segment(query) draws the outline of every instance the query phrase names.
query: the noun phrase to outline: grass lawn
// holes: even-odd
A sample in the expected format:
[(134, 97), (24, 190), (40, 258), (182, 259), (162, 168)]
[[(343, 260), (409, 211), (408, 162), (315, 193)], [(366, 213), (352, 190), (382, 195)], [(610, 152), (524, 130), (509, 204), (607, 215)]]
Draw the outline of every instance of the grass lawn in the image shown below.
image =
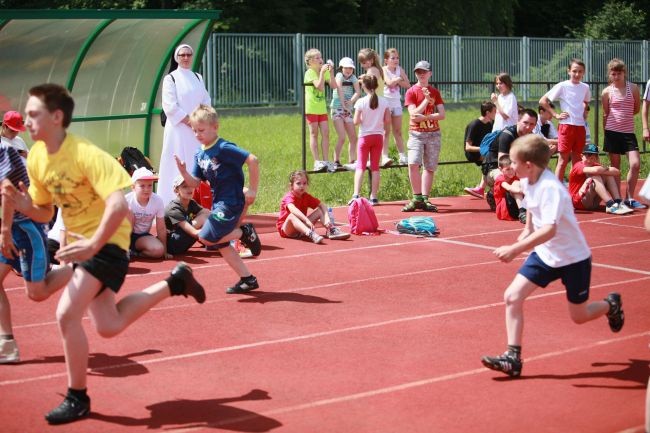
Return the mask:
[[(260, 160), (261, 177), (257, 200), (249, 212), (256, 213), (277, 211), (282, 197), (288, 189), (288, 176), (291, 171), (302, 168), (302, 124), (300, 115), (295, 114), (281, 115), (225, 116), (220, 119), (220, 135), (255, 154)], [(476, 109), (447, 109), (446, 119), (440, 122), (442, 134), (441, 162), (465, 161), (463, 150), (465, 126), (479, 114), (478, 105)], [(437, 170), (431, 197), (463, 194), (463, 187), (476, 185), (480, 177), (480, 168), (473, 164), (442, 164)], [(323, 173), (310, 175), (310, 193), (327, 203), (334, 206), (344, 204), (349, 200), (353, 190), (353, 172), (339, 172), (334, 174)], [(381, 169), (380, 201), (405, 200), (411, 196), (407, 168)], [(649, 156), (645, 153), (642, 157), (641, 178), (646, 178), (648, 171)], [(330, 152), (332, 152), (337, 136), (330, 122)], [(403, 133), (405, 140), (408, 136), (408, 114), (403, 119)], [(307, 149), (307, 169), (311, 169), (313, 165), (311, 154)], [(637, 137), (641, 137), (640, 121), (637, 115)], [(397, 152), (391, 140), (391, 155), (396, 158)], [(366, 179), (362, 193), (368, 196), (368, 183)], [(344, 147), (342, 164), (346, 162), (347, 151)], [(626, 161), (622, 173), (627, 173)]]

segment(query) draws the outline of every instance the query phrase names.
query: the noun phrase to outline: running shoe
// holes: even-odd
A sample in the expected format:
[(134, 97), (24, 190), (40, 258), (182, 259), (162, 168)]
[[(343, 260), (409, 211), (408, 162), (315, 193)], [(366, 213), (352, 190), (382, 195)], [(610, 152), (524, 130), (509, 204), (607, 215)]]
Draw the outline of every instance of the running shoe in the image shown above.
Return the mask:
[(477, 198), (483, 199), (484, 197), (484, 188), (475, 187), (473, 188), (468, 187), (464, 188), (464, 191), (473, 196)]
[(226, 293), (231, 294), (237, 294), (246, 293), (253, 290), (259, 288), (258, 282), (255, 276), (251, 275), (247, 277), (241, 277), (239, 281), (232, 286), (226, 289)]
[(520, 376), (523, 364), (523, 361), (517, 358), (507, 351), (503, 355), (493, 357), (485, 356), (481, 360), (484, 366), (492, 370), (503, 372), (511, 377), (516, 377)]
[(344, 240), (349, 238), (350, 234), (342, 231), (337, 227), (333, 225), (328, 228), (327, 233), (326, 235), (328, 239), (333, 240)]
[(20, 362), (20, 357), (18, 348), (15, 339), (10, 339), (6, 340), (0, 340), (0, 364), (16, 363)]
[(627, 199), (623, 201), (624, 206), (625, 205), (631, 209), (645, 209), (648, 207), (647, 206), (634, 199)]
[(87, 401), (83, 401), (68, 393), (61, 404), (46, 415), (45, 418), (49, 424), (55, 425), (73, 422), (88, 416), (90, 412), (90, 399)]
[(611, 331), (616, 333), (620, 331), (624, 324), (624, 313), (622, 309), (622, 302), (620, 294), (613, 292), (608, 295), (604, 300), (609, 304), (609, 310), (607, 316), (609, 324)]
[(256, 257), (260, 255), (261, 251), (261, 242), (257, 233), (252, 223), (245, 223), (239, 228), (243, 231), (240, 239), (245, 246), (250, 249), (252, 255)]

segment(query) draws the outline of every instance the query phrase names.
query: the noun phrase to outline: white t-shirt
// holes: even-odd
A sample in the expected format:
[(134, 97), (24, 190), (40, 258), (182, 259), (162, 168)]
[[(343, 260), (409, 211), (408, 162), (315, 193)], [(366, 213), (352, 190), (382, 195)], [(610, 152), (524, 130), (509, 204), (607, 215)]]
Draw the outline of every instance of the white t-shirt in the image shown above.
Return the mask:
[(375, 110), (370, 108), (370, 95), (368, 95), (356, 101), (354, 106), (355, 110), (359, 112), (361, 116), (361, 122), (359, 130), (359, 137), (370, 135), (379, 134), (384, 135), (384, 116), (385, 112), (388, 107), (388, 103), (384, 97), (378, 95), (378, 106)]
[(650, 203), (650, 180), (646, 179), (643, 186), (639, 192), (639, 196), (645, 200), (646, 202)]
[(155, 218), (164, 218), (164, 206), (162, 198), (153, 192), (149, 201), (145, 207), (141, 206), (136, 199), (135, 192), (132, 191), (126, 194), (125, 198), (131, 211), (134, 215), (134, 225), (132, 231), (137, 234), (149, 233), (152, 227)]
[[(5, 144), (14, 148), (20, 152), (28, 152), (29, 150), (26, 144), (23, 139), (19, 136), (14, 137), (14, 139), (9, 139), (8, 137), (0, 136), (0, 141)], [(21, 154), (20, 156), (26, 165), (26, 158)]]
[(582, 261), (590, 257), (591, 253), (585, 238), (580, 229), (575, 214), (571, 199), (567, 189), (548, 168), (533, 185), (529, 185), (527, 177), (520, 180), (524, 195), (522, 206), (531, 212), (533, 226), (536, 231), (544, 225), (556, 224), (556, 235), (544, 243), (536, 246), (534, 250), (545, 264), (554, 268), (565, 266)]
[(55, 222), (52, 226), (47, 233), (47, 237), (58, 242), (62, 241), (61, 240), (61, 230), (65, 230), (65, 226), (63, 221), (62, 212), (60, 207), (57, 212)]
[(562, 112), (569, 112), (569, 118), (558, 121), (561, 124), (566, 124), (578, 126), (585, 126), (584, 111), (584, 103), (590, 101), (591, 96), (589, 86), (581, 81), (577, 84), (573, 84), (570, 80), (566, 80), (555, 85), (545, 96), (551, 101), (559, 100)]
[(505, 120), (498, 110), (496, 114), (492, 131), (500, 131), (505, 127), (515, 125), (518, 121), (518, 110), (517, 99), (512, 91), (505, 95), (499, 94), (497, 98), (498, 103), (504, 112), (508, 115), (509, 119)]

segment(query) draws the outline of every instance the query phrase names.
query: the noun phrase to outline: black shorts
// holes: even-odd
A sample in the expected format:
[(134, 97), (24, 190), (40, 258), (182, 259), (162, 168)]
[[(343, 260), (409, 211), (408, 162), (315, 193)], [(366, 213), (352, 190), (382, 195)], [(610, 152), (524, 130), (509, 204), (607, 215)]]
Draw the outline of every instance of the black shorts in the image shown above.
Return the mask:
[(493, 170), (497, 168), (498, 168), (498, 162), (483, 162), (481, 166), (481, 171), (484, 176), (486, 176)]
[(135, 246), (138, 239), (148, 236), (153, 236), (152, 234), (147, 232), (145, 233), (136, 233), (132, 232), (130, 236), (130, 250), (135, 251), (137, 251), (136, 246)]
[(566, 296), (569, 302), (573, 304), (581, 304), (587, 301), (589, 297), (590, 279), (592, 266), (591, 257), (579, 262), (568, 265), (555, 268), (549, 266), (544, 263), (534, 251), (528, 257), (518, 272), (520, 274), (538, 286), (544, 288), (549, 284), (555, 280), (560, 279), (565, 286)]
[(183, 254), (187, 252), (194, 244), (197, 240), (189, 235), (189, 234), (182, 229), (177, 227), (172, 231), (168, 233), (167, 240), (167, 253), (174, 255)]
[(53, 239), (48, 237), (47, 240), (47, 248), (50, 261), (50, 263), (59, 265), (60, 263), (55, 257), (56, 252), (60, 249), (60, 243), (57, 241)]
[(106, 244), (98, 253), (89, 260), (76, 264), (75, 267), (80, 266), (103, 284), (100, 292), (107, 287), (115, 293), (119, 291), (124, 281), (128, 270), (129, 260), (126, 251), (114, 244)]
[(478, 166), (482, 166), (483, 162), (480, 152), (469, 152), (465, 151), (465, 154), (467, 161), (475, 163)]
[(519, 216), (519, 207), (517, 204), (516, 199), (509, 193), (511, 192), (506, 191), (505, 196), (506, 205), (509, 215), (516, 220)]
[(624, 155), (632, 151), (637, 151), (639, 150), (637, 138), (634, 133), (623, 133), (609, 130), (605, 130), (604, 144), (603, 148), (605, 152)]

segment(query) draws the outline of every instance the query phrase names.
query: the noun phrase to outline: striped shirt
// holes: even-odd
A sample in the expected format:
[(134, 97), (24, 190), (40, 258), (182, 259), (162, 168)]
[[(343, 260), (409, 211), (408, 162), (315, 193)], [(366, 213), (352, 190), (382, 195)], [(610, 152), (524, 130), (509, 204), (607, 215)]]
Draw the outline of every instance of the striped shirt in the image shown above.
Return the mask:
[[(27, 186), (29, 186), (29, 179), (25, 165), (22, 159), (15, 148), (9, 146), (3, 142), (0, 146), (0, 179), (9, 179), (16, 188), (20, 187), (18, 182), (22, 181)], [(28, 220), (29, 218), (18, 212), (14, 212), (14, 222)]]
[(613, 84), (609, 86), (609, 114), (606, 121), (605, 128), (606, 130), (624, 133), (634, 133), (634, 100), (630, 83), (626, 81), (625, 93), (624, 97), (619, 90)]

